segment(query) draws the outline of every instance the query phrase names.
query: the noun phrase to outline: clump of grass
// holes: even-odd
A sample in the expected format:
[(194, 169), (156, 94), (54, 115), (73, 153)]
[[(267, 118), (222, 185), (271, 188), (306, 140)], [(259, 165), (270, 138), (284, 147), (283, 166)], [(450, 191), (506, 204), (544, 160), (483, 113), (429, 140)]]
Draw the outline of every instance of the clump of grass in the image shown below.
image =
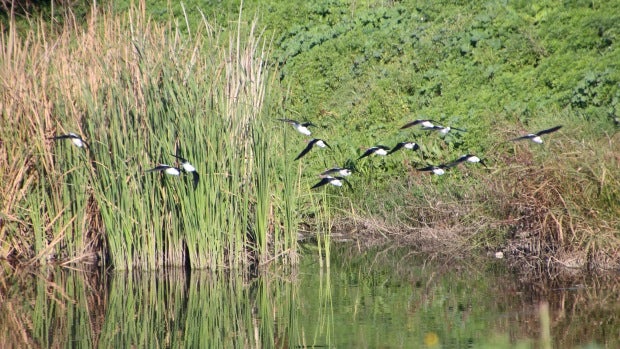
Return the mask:
[[(566, 130), (541, 146), (527, 142), (517, 143), (497, 142), (495, 155), (488, 153), (489, 170), (473, 164), (452, 168), (443, 176), (428, 176), (405, 166), (402, 175), (384, 178), (385, 182), (373, 191), (353, 194), (354, 207), (341, 203), (345, 218), (336, 218), (333, 230), (344, 240), (355, 239), (359, 245), (366, 247), (389, 243), (414, 246), (416, 251), (454, 255), (477, 249), (503, 251), (507, 256), (527, 257), (528, 262), (537, 261), (537, 265), (559, 264), (572, 267), (615, 268), (620, 260), (620, 239), (617, 234), (620, 224), (620, 185), (617, 134), (602, 134), (595, 138), (580, 132), (580, 120), (572, 120), (574, 126), (565, 126)], [(376, 184), (364, 179), (358, 179), (358, 186), (371, 186)]]
[[(289, 263), (296, 260), (295, 220), (290, 209), (292, 190), (279, 190), (279, 176), (271, 166), (273, 141), (262, 124), (266, 85), (269, 81), (265, 62), (269, 52), (269, 43), (257, 29), (256, 23), (237, 22), (235, 30), (224, 36), (206, 18), (197, 29), (186, 34), (172, 22), (162, 25), (150, 22), (145, 14), (143, 2), (122, 16), (93, 8), (85, 26), (69, 21), (55, 33), (41, 22), (21, 39), (12, 25), (2, 36), (3, 45), (1, 70), (6, 73), (0, 98), (3, 105), (1, 139), (11, 146), (0, 153), (3, 202), (0, 234), (4, 256), (41, 261), (52, 258), (68, 263), (93, 256), (107, 256), (114, 267), (121, 269), (185, 266), (195, 268), (229, 268), (270, 261), (287, 252)], [(160, 163), (175, 164), (173, 154), (179, 154), (193, 163), (201, 177), (195, 190), (190, 175), (174, 177), (144, 171)], [(49, 136), (70, 131), (80, 133), (90, 144), (90, 149), (76, 148), (68, 142), (50, 141)]]
[(610, 268), (617, 264), (620, 240), (616, 233), (620, 227), (620, 178), (616, 174), (620, 165), (614, 154), (619, 152), (611, 137), (602, 137), (600, 141), (590, 143), (574, 141), (570, 138), (557, 139), (549, 150), (537, 155), (519, 149), (514, 156), (515, 162), (500, 173), (501, 185), (493, 188), (500, 202), (495, 213), (509, 226), (508, 238), (517, 242), (510, 247), (511, 252), (539, 256), (543, 261), (556, 262), (570, 266), (582, 266)]

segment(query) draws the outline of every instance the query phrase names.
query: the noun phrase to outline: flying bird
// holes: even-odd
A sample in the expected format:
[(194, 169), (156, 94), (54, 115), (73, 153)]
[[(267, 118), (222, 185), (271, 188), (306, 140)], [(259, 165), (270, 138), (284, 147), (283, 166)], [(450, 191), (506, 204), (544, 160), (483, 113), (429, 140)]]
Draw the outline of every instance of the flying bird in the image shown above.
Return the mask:
[(323, 148), (327, 147), (331, 149), (331, 147), (323, 140), (315, 138), (309, 141), (307, 146), (302, 151), (295, 159), (296, 160), (300, 159), (301, 158), (307, 154), (313, 147), (313, 146), (317, 146), (321, 148)]
[(401, 129), (405, 129), (416, 125), (421, 125), (423, 129), (427, 129), (435, 127), (435, 121), (426, 119), (419, 119), (410, 122), (402, 126)]
[(289, 119), (279, 119), (277, 120), (282, 121), (290, 124), (299, 132), (305, 135), (311, 135), (311, 131), (307, 128), (310, 126), (317, 126), (309, 122), (299, 122), (295, 120)]
[(460, 157), (454, 161), (446, 165), (449, 167), (452, 167), (457, 165), (463, 162), (478, 163), (482, 164), (485, 167), (487, 167), (483, 160), (478, 157), (478, 156), (470, 154), (467, 154)]
[(79, 135), (75, 133), (71, 132), (67, 133), (69, 134), (60, 135), (49, 138), (48, 139), (58, 140), (63, 139), (71, 139), (72, 143), (76, 146), (81, 148), (82, 147), (90, 148), (87, 142)]
[(389, 155), (403, 148), (411, 150), (415, 150), (414, 151), (419, 149), (419, 145), (417, 143), (413, 142), (401, 142), (399, 143), (386, 154)]
[(544, 143), (541, 137), (542, 135), (554, 132), (562, 128), (562, 124), (551, 128), (540, 131), (536, 133), (532, 133), (519, 137), (509, 140), (512, 141), (516, 141), (525, 139), (529, 139), (534, 142), (540, 144)]
[(350, 176), (352, 174), (352, 170), (347, 168), (342, 168), (336, 167), (327, 170), (323, 172), (319, 175), (321, 178), (332, 177), (332, 175), (338, 175), (342, 177)]
[(314, 189), (325, 185), (330, 184), (334, 186), (341, 187), (345, 183), (350, 187), (351, 187), (350, 183), (343, 177), (339, 176), (334, 177), (328, 176), (323, 178), (310, 189)]
[(197, 186), (199, 181), (199, 175), (195, 167), (186, 159), (178, 155), (170, 154), (179, 160), (181, 165), (181, 169), (187, 173), (192, 173), (193, 179), (193, 184), (194, 190)]
[(387, 155), (389, 153), (386, 151), (390, 150), (390, 148), (382, 145), (378, 145), (367, 149), (357, 160), (359, 160), (363, 158), (373, 154), (383, 156)]

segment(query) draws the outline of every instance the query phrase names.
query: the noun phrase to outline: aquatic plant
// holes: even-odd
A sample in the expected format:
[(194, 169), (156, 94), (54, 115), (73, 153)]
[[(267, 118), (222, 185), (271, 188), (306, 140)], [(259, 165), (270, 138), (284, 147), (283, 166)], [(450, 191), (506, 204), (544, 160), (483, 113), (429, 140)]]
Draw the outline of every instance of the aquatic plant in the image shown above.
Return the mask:
[[(184, 30), (172, 20), (161, 25), (148, 20), (142, 2), (123, 15), (93, 7), (84, 26), (72, 21), (71, 13), (61, 28), (50, 28), (42, 21), (21, 37), (13, 25), (3, 32), (2, 73), (6, 76), (0, 94), (3, 105), (0, 140), (11, 147), (2, 147), (0, 174), (2, 181), (2, 224), (0, 228), (3, 256), (43, 262), (51, 258), (68, 264), (82, 259), (109, 261), (117, 269), (155, 269), (164, 266), (183, 266), (195, 268), (224, 268), (245, 267), (286, 257), (286, 263), (296, 262), (296, 218), (293, 207), (294, 183), (284, 183), (285, 191), (273, 162), (273, 140), (264, 125), (266, 97), (265, 92), (270, 73), (265, 62), (271, 43), (262, 35), (255, 21), (246, 22), (239, 17), (234, 30), (220, 36), (218, 28), (204, 18), (197, 28)], [(162, 172), (145, 172), (161, 163), (175, 166), (177, 153), (195, 165), (199, 180), (194, 187), (193, 173), (169, 176)], [(48, 138), (67, 132), (79, 133), (89, 144), (89, 148), (78, 148), (67, 142)]]

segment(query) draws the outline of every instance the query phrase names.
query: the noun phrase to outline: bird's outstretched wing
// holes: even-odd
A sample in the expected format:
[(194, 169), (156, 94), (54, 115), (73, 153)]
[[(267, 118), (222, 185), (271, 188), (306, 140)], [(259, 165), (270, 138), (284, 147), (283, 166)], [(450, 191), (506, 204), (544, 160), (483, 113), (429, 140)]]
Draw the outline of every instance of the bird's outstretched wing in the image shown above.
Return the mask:
[(151, 169), (146, 170), (145, 172), (149, 173), (150, 172), (162, 171), (167, 169), (171, 167), (171, 166), (165, 164), (161, 164)]
[(401, 129), (405, 129), (416, 125), (421, 124), (425, 127), (434, 127), (435, 121), (426, 119), (419, 119), (417, 120), (412, 121), (408, 123), (407, 123), (401, 127)]
[(317, 183), (313, 186), (312, 185), (311, 189), (314, 189), (325, 185), (331, 182), (332, 178), (333, 177), (326, 177), (324, 178), (323, 178)]
[(308, 144), (299, 154), (294, 160), (297, 160), (304, 156), (311, 150), (314, 145), (314, 143), (313, 142), (309, 142)]
[(547, 129), (537, 132), (536, 135), (540, 136), (541, 135), (551, 133), (556, 131), (563, 127), (561, 126), (563, 125), (558, 125), (560, 126), (557, 126)]
[(377, 148), (373, 147), (368, 149), (356, 160), (359, 160), (372, 154), (376, 151)]
[(199, 180), (199, 175), (195, 170), (193, 173), (192, 171), (193, 179), (193, 185), (194, 191), (197, 188)]
[(405, 142), (401, 142), (399, 143), (386, 154), (389, 155), (404, 147), (404, 145), (407, 143)]

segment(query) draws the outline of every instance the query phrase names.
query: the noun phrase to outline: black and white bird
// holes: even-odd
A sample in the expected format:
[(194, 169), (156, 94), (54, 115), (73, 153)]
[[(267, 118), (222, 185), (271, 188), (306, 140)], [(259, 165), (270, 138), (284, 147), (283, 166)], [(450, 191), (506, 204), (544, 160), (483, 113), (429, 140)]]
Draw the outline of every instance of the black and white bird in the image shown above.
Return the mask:
[(334, 167), (323, 172), (318, 176), (322, 178), (331, 177), (337, 175), (342, 177), (346, 177), (351, 175), (352, 174), (352, 170), (348, 168), (346, 168)]
[(327, 177), (323, 177), (320, 181), (310, 188), (313, 189), (329, 184), (334, 186), (341, 187), (346, 183), (349, 187), (351, 187), (350, 183), (343, 177), (339, 176), (334, 177), (328, 176)]
[(463, 162), (478, 163), (479, 163), (485, 167), (487, 167), (483, 160), (478, 157), (478, 156), (470, 154), (467, 154), (460, 157), (454, 161), (446, 165), (449, 167), (457, 166), (459, 164)]
[(534, 133), (529, 134), (509, 140), (512, 141), (516, 141), (521, 140), (528, 139), (536, 143), (540, 144), (544, 143), (541, 137), (542, 135), (554, 132), (562, 128), (562, 125), (558, 125), (560, 126), (557, 126)]
[(327, 144), (324, 140), (315, 138), (309, 141), (308, 144), (302, 151), (295, 159), (296, 161), (304, 156), (315, 146), (322, 148), (326, 147), (331, 149), (331, 145), (330, 147), (328, 143)]
[(310, 126), (317, 126), (309, 122), (299, 122), (295, 120), (289, 119), (279, 119), (277, 120), (282, 121), (290, 124), (299, 132), (305, 135), (311, 135), (311, 131), (307, 128)]
[(387, 155), (389, 155), (403, 148), (411, 150), (415, 150), (414, 151), (419, 149), (419, 145), (417, 143), (413, 142), (400, 142), (387, 153)]
[(430, 165), (426, 167), (417, 169), (418, 171), (422, 171), (431, 172), (436, 175), (443, 175), (448, 168), (451, 167), (449, 164), (441, 164), (441, 165), (434, 166), (436, 165)]
[(145, 171), (146, 173), (153, 172), (162, 172), (162, 171), (166, 174), (173, 176), (178, 176), (181, 174), (182, 170), (181, 168), (176, 167), (165, 164), (159, 164), (159, 165), (151, 169)]
[(390, 148), (382, 145), (378, 145), (367, 149), (357, 160), (359, 160), (370, 155), (376, 155), (383, 156), (387, 155)]
[(197, 186), (199, 181), (199, 175), (195, 167), (186, 159), (178, 155), (170, 154), (173, 156), (179, 160), (180, 160), (181, 169), (185, 172), (187, 173), (191, 173), (193, 177), (193, 184), (194, 190)]
[(423, 129), (431, 129), (436, 126), (435, 125), (435, 121), (426, 119), (418, 119), (405, 124), (401, 128), (401, 129), (405, 129), (416, 125), (421, 125)]
[(85, 147), (89, 149), (91, 149), (90, 148), (87, 142), (79, 135), (75, 133), (71, 132), (68, 133), (63, 135), (59, 135), (54, 137), (48, 138), (51, 139), (55, 140), (66, 139), (70, 139), (73, 144), (78, 147)]

